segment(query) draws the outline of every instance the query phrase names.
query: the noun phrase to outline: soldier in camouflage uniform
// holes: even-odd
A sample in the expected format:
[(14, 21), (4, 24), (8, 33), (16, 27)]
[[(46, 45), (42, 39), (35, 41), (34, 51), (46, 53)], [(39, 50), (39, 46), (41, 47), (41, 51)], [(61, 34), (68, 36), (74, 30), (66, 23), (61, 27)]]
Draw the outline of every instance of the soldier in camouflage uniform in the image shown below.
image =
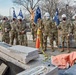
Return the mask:
[(52, 51), (54, 51), (54, 47), (53, 42), (55, 39), (57, 45), (58, 43), (58, 31), (56, 26), (55, 23), (54, 23), (50, 20), (50, 16), (47, 12), (45, 15), (46, 16), (46, 20), (44, 22), (44, 34), (43, 32), (44, 39), (43, 37), (44, 41), (44, 50), (46, 50), (47, 46), (47, 38), (49, 35), (49, 38), (51, 46)]
[(11, 45), (13, 45), (14, 41), (15, 38), (16, 41), (16, 45), (18, 45), (18, 34), (16, 28), (17, 23), (16, 22), (16, 18), (13, 18), (13, 20), (11, 24), (11, 39), (10, 37), (11, 41)]
[(31, 22), (31, 26), (30, 24), (32, 36), (33, 37), (33, 41), (37, 40), (36, 39), (37, 28), (35, 23), (34, 22), (32, 18)]
[(59, 26), (59, 30), (60, 28), (62, 32), (62, 38), (61, 36), (62, 40), (62, 48), (61, 52), (64, 51), (64, 45), (66, 41), (67, 44), (67, 52), (70, 52), (70, 36), (72, 33), (72, 29), (73, 31), (72, 27), (73, 27), (70, 22), (66, 21), (66, 15), (64, 13), (62, 16), (62, 21)]
[(2, 41), (8, 43), (9, 45), (10, 41), (9, 33), (11, 29), (11, 26), (6, 17), (4, 17), (3, 20), (1, 27), (3, 37), (2, 35)]
[(17, 29), (16, 29), (18, 33), (18, 37), (19, 45), (22, 45), (27, 46), (28, 45), (27, 41), (26, 28), (26, 24), (23, 24), (22, 19), (22, 17), (18, 16), (18, 20)]

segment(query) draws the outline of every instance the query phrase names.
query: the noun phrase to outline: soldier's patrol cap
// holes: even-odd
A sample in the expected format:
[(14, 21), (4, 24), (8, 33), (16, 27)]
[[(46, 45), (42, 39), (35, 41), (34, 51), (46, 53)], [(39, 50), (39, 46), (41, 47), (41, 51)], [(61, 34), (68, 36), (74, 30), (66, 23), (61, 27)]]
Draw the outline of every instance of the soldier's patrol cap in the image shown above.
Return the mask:
[(13, 16), (13, 20), (16, 20), (15, 16), (14, 18)]
[(66, 15), (64, 14), (63, 13), (62, 18), (66, 18)]
[(3, 20), (6, 20), (4, 17)]
[(3, 20), (6, 20), (7, 18), (8, 17), (3, 17)]
[(18, 21), (19, 19), (22, 20), (22, 18), (23, 17), (19, 16), (17, 17)]
[(47, 11), (44, 15), (44, 16), (49, 17), (50, 17), (50, 15)]

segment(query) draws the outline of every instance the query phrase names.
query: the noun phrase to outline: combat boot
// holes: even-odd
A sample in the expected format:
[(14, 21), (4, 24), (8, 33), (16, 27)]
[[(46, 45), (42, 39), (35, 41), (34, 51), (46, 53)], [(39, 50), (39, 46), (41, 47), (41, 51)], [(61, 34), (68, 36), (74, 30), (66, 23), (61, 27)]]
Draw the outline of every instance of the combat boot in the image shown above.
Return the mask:
[(55, 51), (53, 47), (52, 50), (53, 53)]
[(67, 49), (67, 53), (71, 52), (70, 51), (70, 43), (68, 41)]
[(59, 51), (64, 52), (64, 47), (62, 47), (62, 50)]
[(52, 52), (54, 52), (54, 47), (52, 45), (51, 48)]
[(43, 51), (46, 51), (47, 49), (47, 43), (45, 41), (42, 46), (43, 47)]
[(62, 48), (61, 52), (64, 52), (64, 41), (62, 44)]
[(45, 48), (44, 46), (43, 51), (46, 51), (46, 47)]
[(67, 49), (67, 53), (70, 53), (70, 49), (68, 47)]

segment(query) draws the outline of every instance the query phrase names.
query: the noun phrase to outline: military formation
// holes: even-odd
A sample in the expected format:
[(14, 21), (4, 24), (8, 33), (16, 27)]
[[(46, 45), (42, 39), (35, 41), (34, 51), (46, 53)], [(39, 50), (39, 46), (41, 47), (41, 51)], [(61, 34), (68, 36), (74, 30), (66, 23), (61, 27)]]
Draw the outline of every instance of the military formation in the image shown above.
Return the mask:
[(14, 45), (14, 41), (15, 39), (15, 44), (18, 45), (28, 46), (27, 38), (26, 31), (27, 27), (26, 29), (26, 23), (23, 23), (22, 17), (18, 16), (17, 19), (15, 18), (12, 19), (12, 23), (11, 21), (10, 23), (7, 17), (4, 17), (1, 25), (2, 37), (2, 41), (12, 45)]
[[(70, 42), (73, 38), (74, 39), (76, 40), (76, 24), (75, 26), (76, 22), (74, 22), (76, 21), (72, 22), (69, 20), (67, 18), (65, 14), (62, 15), (62, 19), (59, 25), (57, 26), (55, 22), (52, 21), (49, 13), (45, 13), (44, 18), (45, 19), (39, 19), (41, 18), (38, 19), (37, 24), (33, 24), (36, 25), (36, 29), (35, 27), (33, 30), (37, 29), (36, 32), (39, 28), (40, 30), (39, 29), (40, 35), (39, 34), (40, 39), (40, 50), (42, 50), (46, 51), (47, 49), (47, 39), (49, 36), (50, 48), (51, 46), (51, 51), (55, 51), (54, 44), (54, 40), (56, 43), (57, 47), (59, 47), (58, 38), (59, 37), (58, 34), (59, 29), (61, 33), (62, 31), (61, 39), (62, 45), (62, 49), (59, 51), (63, 52), (66, 44), (67, 49), (67, 52), (70, 52)], [(31, 32), (36, 35), (37, 35), (35, 31)], [(33, 23), (34, 23), (34, 22), (32, 19)], [(33, 28), (33, 25), (32, 26)], [(33, 36), (34, 38), (34, 35)]]
[[(49, 36), (50, 48), (51, 46), (51, 51), (54, 51), (55, 50), (54, 45), (54, 40), (56, 43), (57, 47), (59, 46), (58, 41), (58, 31), (59, 29), (62, 33), (61, 40), (62, 44), (62, 48), (61, 52), (63, 52), (65, 47), (65, 43), (66, 41), (67, 51), (68, 52), (70, 52), (70, 40), (72, 36), (76, 41), (76, 21), (72, 22), (68, 20), (67, 19), (66, 15), (64, 13), (62, 16), (62, 20), (58, 26), (57, 26), (55, 22), (52, 21), (49, 13), (47, 12), (46, 14), (45, 12), (44, 19), (40, 19), (40, 17), (37, 21), (37, 25), (36, 22), (35, 24), (33, 18), (30, 22), (30, 27), (33, 40), (33, 42), (35, 42), (37, 37), (37, 31), (39, 28), (39, 35), (38, 35), (40, 39), (40, 51), (42, 50), (46, 51), (47, 49), (47, 39)], [(16, 18), (13, 18), (11, 23), (8, 22), (8, 18), (6, 17), (4, 17), (1, 25), (2, 35), (2, 41), (12, 45), (14, 44), (14, 40), (15, 40), (15, 44), (17, 45), (21, 45), (28, 46), (27, 36), (26, 32), (27, 32), (26, 22), (25, 24), (20, 16), (18, 16), (16, 20)]]

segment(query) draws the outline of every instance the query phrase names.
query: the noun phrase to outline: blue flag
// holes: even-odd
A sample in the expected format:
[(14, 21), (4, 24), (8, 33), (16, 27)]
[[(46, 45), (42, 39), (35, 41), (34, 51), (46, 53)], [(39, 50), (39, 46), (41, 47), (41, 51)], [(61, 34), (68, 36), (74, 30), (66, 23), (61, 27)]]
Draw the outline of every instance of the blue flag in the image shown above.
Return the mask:
[(37, 7), (34, 19), (34, 22), (37, 23), (37, 21), (40, 17), (41, 20), (41, 12), (39, 7)]
[(23, 14), (21, 8), (18, 15), (19, 17), (20, 15), (23, 19)]
[(13, 18), (17, 18), (14, 8), (13, 11)]
[(58, 9), (56, 9), (56, 11), (55, 15), (53, 19), (54, 23), (55, 21), (58, 26), (60, 23), (58, 11)]

